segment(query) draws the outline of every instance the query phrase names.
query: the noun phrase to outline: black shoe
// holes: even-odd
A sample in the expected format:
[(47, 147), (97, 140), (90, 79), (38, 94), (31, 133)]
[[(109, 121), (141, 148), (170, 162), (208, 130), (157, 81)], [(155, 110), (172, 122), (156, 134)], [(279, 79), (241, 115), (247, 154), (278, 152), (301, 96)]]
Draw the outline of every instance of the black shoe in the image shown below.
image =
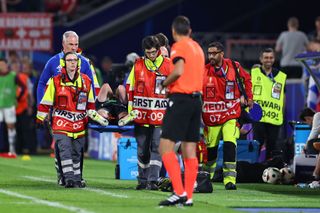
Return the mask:
[(146, 188), (148, 190), (158, 190), (159, 189), (156, 181), (151, 181), (147, 183)]
[(65, 181), (63, 177), (59, 177), (57, 181), (58, 185), (63, 186), (65, 186), (66, 182), (65, 184)]
[(77, 188), (85, 188), (86, 186), (86, 185), (85, 181), (77, 181), (74, 183), (74, 187)]
[(181, 205), (185, 205), (183, 204), (187, 201), (187, 197), (185, 196), (179, 196), (174, 193), (172, 195), (167, 198), (167, 199), (160, 202), (159, 205), (160, 206), (170, 206)]
[(81, 182), (82, 187), (80, 188), (85, 188), (86, 186), (86, 180), (82, 178), (81, 181)]
[(142, 190), (146, 189), (147, 185), (147, 183), (145, 182), (141, 182), (137, 184), (139, 185), (136, 186), (136, 190)]
[(237, 190), (237, 189), (236, 185), (230, 182), (229, 182), (225, 185), (225, 189), (228, 190)]
[(74, 188), (75, 184), (73, 180), (67, 180), (65, 186), (65, 188)]

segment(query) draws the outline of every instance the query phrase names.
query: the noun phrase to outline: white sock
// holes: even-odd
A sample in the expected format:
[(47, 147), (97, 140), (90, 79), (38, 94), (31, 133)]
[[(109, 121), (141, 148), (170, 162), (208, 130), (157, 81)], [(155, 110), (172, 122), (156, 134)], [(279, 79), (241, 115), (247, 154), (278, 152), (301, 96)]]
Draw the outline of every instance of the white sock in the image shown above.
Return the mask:
[(9, 148), (9, 152), (12, 153), (16, 153), (15, 149), (15, 145), (16, 131), (15, 129), (9, 129), (8, 127), (8, 136)]
[(187, 193), (185, 192), (182, 192), (184, 193), (178, 196), (182, 197), (187, 196)]
[(193, 203), (192, 197), (190, 200), (189, 198), (186, 202), (186, 204), (190, 204)]

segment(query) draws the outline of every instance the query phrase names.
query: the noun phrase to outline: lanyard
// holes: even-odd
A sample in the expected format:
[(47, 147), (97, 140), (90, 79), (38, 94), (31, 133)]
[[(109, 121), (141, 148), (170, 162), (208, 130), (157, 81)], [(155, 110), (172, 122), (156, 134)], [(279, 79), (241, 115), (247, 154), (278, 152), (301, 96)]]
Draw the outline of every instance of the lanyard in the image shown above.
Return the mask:
[(220, 71), (221, 71), (221, 77), (227, 78), (226, 77), (228, 70), (228, 65), (226, 65), (226, 69), (225, 71), (223, 67), (221, 67), (224, 65), (220, 65), (222, 66), (218, 68), (219, 69), (214, 68), (214, 69), (216, 73)]
[[(159, 72), (159, 69), (161, 65), (158, 67), (154, 62), (154, 61), (149, 60), (151, 59), (146, 58), (145, 61), (145, 65), (148, 70), (156, 73), (156, 75), (161, 76), (163, 76), (163, 74)], [(148, 66), (147, 64), (151, 62), (152, 64), (152, 66)], [(154, 70), (151, 68), (155, 68)]]

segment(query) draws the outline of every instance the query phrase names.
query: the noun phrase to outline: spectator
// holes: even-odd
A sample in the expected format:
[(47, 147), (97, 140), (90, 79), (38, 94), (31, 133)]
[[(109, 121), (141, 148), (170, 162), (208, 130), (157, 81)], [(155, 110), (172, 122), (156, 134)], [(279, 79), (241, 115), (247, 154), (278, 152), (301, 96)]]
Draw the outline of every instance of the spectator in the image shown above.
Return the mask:
[(20, 59), (16, 60), (14, 60), (10, 61), (9, 66), (11, 71), (15, 72), (16, 73), (20, 73), (21, 69), (21, 66)]
[[(16, 112), (15, 108), (17, 99), (19, 101), (22, 97), (27, 88), (25, 86), (17, 76), (15, 72), (9, 71), (6, 59), (0, 59), (0, 122), (6, 121), (5, 122), (7, 126), (9, 146), (9, 151), (8, 156), (15, 158), (16, 156), (15, 139), (16, 141), (16, 131), (15, 127), (16, 119)], [(17, 98), (16, 96), (17, 85), (20, 89), (20, 93)]]
[(136, 60), (140, 58), (140, 57), (137, 53), (133, 52), (132, 52), (128, 54), (127, 54), (126, 58), (125, 65), (127, 68), (126, 72), (125, 73), (123, 84), (125, 87), (127, 80), (128, 76), (132, 68), (132, 67), (136, 61)]
[(302, 68), (300, 63), (295, 60), (296, 55), (305, 51), (308, 44), (308, 39), (306, 35), (302, 32), (298, 30), (299, 26), (299, 20), (295, 17), (290, 17), (287, 24), (288, 30), (281, 33), (277, 40), (275, 50), (282, 53), (280, 64), (282, 69), (284, 73), (286, 73), (288, 78), (302, 78)]
[(133, 52), (132, 52), (128, 54), (127, 53), (125, 64), (131, 71), (131, 69), (137, 59), (141, 58), (140, 57), (137, 53)]
[(90, 55), (87, 57), (89, 60), (89, 62), (91, 66), (91, 70), (92, 68), (95, 72), (99, 86), (100, 88), (103, 84), (103, 81), (101, 71), (96, 65), (97, 65), (97, 59), (94, 55)]
[(77, 4), (78, 4), (77, 0), (61, 0), (61, 5), (59, 13), (60, 19), (60, 23), (63, 24), (71, 20), (75, 14), (75, 12), (77, 8)]
[(15, 62), (20, 60), (20, 58), (17, 52), (15, 51), (9, 51), (9, 55), (8, 62), (10, 64), (12, 64), (12, 62)]
[(315, 23), (315, 30), (309, 34), (310, 41), (311, 40), (320, 40), (320, 16), (318, 16), (317, 18), (316, 16)]
[[(315, 82), (315, 79), (312, 77), (310, 75), (306, 68), (304, 68), (306, 76), (310, 76), (306, 79), (307, 83), (306, 84), (308, 89), (306, 90), (307, 92), (307, 106), (316, 111), (320, 111), (320, 94), (319, 89)], [(309, 67), (312, 71), (315, 77), (319, 80), (320, 78), (320, 61), (317, 59), (309, 59), (306, 61)], [(308, 51), (313, 52), (320, 52), (320, 40), (312, 40), (309, 44)]]
[[(30, 144), (35, 144), (35, 137), (30, 137), (32, 133), (32, 129), (33, 123), (32, 115), (34, 100), (32, 90), (31, 82), (28, 75), (22, 71), (15, 71), (18, 77), (23, 84), (27, 89), (23, 91), (22, 97), (17, 101), (16, 110), (17, 121), (16, 124), (17, 137), (16, 142), (16, 148), (17, 154), (23, 154), (23, 149), (28, 148), (30, 154), (36, 154), (36, 146)], [(20, 88), (17, 88), (17, 97), (21, 93)], [(18, 67), (22, 68), (19, 62)]]

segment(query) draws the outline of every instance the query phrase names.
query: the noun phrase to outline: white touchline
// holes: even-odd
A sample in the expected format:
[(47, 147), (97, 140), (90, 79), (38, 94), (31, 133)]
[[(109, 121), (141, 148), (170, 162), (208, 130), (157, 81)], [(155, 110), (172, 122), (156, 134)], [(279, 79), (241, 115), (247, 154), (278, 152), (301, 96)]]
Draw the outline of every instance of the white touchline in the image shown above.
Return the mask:
[(235, 199), (226, 199), (229, 201), (234, 201), (249, 202), (275, 202), (275, 200), (255, 200), (249, 199), (251, 200), (247, 199), (243, 199), (239, 200)]
[(87, 187), (85, 188), (84, 189), (84, 190), (98, 193), (99, 194), (106, 195), (119, 198), (128, 198), (128, 196), (126, 195), (122, 195), (109, 192), (99, 189), (91, 188), (92, 187)]
[(48, 182), (53, 183), (56, 181), (50, 179), (38, 177), (30, 176), (21, 176), (24, 178), (36, 181)]
[(59, 208), (71, 211), (71, 212), (84, 213), (93, 213), (93, 212), (82, 209), (78, 207), (69, 206), (69, 205), (67, 206), (57, 202), (53, 202), (36, 198), (36, 197), (29, 196), (14, 192), (3, 189), (0, 189), (0, 193), (6, 194), (7, 195), (24, 199), (30, 200), (35, 203), (42, 204), (48, 206)]
[[(128, 198), (128, 196), (126, 195), (122, 195), (110, 192), (105, 191), (100, 189), (90, 188), (92, 187), (88, 187), (81, 189), (84, 190), (93, 192), (103, 195), (105, 195), (113, 197), (122, 198)], [(36, 181), (48, 182), (52, 182), (52, 183), (56, 181), (45, 178), (30, 176), (23, 176), (23, 178), (24, 178)]]

